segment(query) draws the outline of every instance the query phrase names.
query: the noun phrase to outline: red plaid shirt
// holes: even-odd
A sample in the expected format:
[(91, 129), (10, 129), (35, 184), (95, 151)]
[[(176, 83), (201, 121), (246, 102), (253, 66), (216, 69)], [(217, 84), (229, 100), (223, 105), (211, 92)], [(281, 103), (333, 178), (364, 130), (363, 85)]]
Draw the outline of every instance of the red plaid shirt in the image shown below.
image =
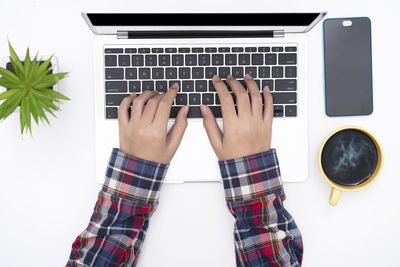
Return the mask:
[[(105, 182), (99, 194), (89, 225), (76, 239), (73, 244), (71, 253), (67, 266), (135, 266), (142, 246), (151, 215), (157, 206), (159, 191), (166, 173), (168, 165), (149, 161), (125, 154), (117, 149), (113, 149), (107, 169)], [(300, 266), (302, 259), (303, 247), (300, 233), (293, 219), (283, 206), (285, 197), (280, 176), (279, 166), (275, 149), (269, 151), (235, 159), (219, 162), (225, 193), (228, 208), (236, 219), (234, 230), (237, 266)]]

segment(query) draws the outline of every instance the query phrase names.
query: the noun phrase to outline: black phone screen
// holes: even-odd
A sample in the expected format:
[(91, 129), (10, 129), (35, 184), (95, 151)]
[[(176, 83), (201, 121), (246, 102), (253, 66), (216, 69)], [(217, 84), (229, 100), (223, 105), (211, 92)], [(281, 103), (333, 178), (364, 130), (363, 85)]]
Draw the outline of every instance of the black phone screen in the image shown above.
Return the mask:
[(324, 62), (325, 84), (325, 94), (326, 112), (328, 116), (338, 116), (367, 115), (372, 113), (373, 109), (372, 76), (371, 37), (371, 23), (369, 18), (363, 17), (361, 18), (351, 18), (329, 19), (325, 20), (323, 25), (324, 33)]

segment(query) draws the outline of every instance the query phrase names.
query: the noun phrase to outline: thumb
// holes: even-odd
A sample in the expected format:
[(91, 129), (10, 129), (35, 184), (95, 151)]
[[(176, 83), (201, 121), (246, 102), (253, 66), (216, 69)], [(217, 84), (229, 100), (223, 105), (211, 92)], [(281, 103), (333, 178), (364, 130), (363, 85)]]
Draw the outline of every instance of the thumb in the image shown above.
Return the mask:
[(167, 137), (167, 143), (169, 148), (172, 152), (174, 154), (178, 147), (181, 141), (187, 126), (187, 115), (189, 108), (189, 106), (183, 106), (179, 111), (177, 115), (175, 123), (171, 129)]
[(203, 124), (207, 133), (208, 137), (213, 148), (215, 152), (220, 149), (220, 148), (222, 144), (222, 134), (216, 122), (216, 120), (211, 110), (208, 106), (203, 105), (200, 107), (202, 112), (203, 120)]

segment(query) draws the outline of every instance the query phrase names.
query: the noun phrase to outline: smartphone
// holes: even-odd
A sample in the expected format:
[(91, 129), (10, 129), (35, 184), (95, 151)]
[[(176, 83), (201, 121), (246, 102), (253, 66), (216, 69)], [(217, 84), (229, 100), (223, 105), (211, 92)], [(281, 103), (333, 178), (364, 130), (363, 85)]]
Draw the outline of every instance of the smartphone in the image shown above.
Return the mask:
[(325, 19), (323, 26), (324, 50), (325, 101), (326, 113), (329, 116), (345, 116), (368, 115), (373, 112), (372, 62), (371, 47), (371, 22), (369, 18), (365, 17), (357, 18), (345, 18)]

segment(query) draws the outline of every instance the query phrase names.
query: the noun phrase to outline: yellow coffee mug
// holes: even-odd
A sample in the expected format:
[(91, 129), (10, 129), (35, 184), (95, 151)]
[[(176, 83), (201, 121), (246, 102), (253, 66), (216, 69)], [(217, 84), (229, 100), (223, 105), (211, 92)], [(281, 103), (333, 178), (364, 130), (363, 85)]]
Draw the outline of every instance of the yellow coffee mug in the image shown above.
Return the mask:
[[(321, 146), (319, 153), (319, 164), (320, 170), (323, 176), (328, 183), (332, 186), (329, 199), (329, 203), (334, 207), (338, 202), (342, 191), (357, 191), (365, 188), (372, 184), (376, 180), (380, 173), (382, 169), (383, 165), (383, 152), (382, 147), (377, 139), (373, 134), (366, 130), (360, 127), (356, 126), (345, 126), (337, 129), (330, 134), (328, 136), (324, 141)], [(371, 175), (364, 181), (359, 184), (355, 185), (342, 185), (335, 182), (328, 177), (324, 171), (322, 165), (322, 153), (325, 146), (328, 140), (335, 134), (344, 130), (355, 130), (360, 132), (366, 135), (371, 139), (375, 146), (377, 153), (377, 161), (375, 169)]]

